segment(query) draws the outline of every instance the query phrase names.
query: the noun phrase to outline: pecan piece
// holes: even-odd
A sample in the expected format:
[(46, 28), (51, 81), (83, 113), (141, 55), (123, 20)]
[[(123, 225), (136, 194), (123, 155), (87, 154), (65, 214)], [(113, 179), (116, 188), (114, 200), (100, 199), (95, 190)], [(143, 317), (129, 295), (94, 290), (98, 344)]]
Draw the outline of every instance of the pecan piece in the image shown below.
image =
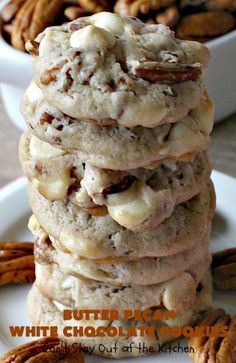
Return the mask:
[(55, 68), (52, 68), (43, 72), (41, 75), (40, 80), (41, 84), (46, 85), (48, 85), (53, 82), (56, 81), (57, 78), (56, 78), (58, 71), (59, 73), (59, 68), (57, 67), (53, 67)]
[(62, 343), (58, 338), (50, 337), (40, 339), (17, 347), (12, 350), (4, 355), (1, 359), (1, 363), (19, 363), (23, 362), (38, 363), (54, 363), (60, 361), (65, 361), (68, 363), (73, 363), (77, 362), (80, 363), (84, 363), (84, 359), (80, 349), (75, 349), (70, 345)]
[(175, 0), (118, 0), (115, 5), (114, 10), (117, 13), (123, 15), (128, 15), (136, 17), (140, 14), (147, 14), (153, 11), (155, 11), (163, 7), (167, 7), (175, 2)]
[(223, 326), (228, 328), (228, 333), (226, 337), (207, 337), (197, 336), (190, 339), (188, 344), (191, 349), (189, 354), (192, 359), (195, 363), (234, 363), (236, 359), (236, 315), (232, 318), (221, 309), (216, 309), (209, 314), (198, 326)]
[(236, 248), (230, 248), (232, 249), (227, 249), (213, 254), (212, 269), (214, 282), (217, 287), (218, 288), (224, 290), (232, 290), (236, 289)]
[(26, 48), (29, 53), (33, 56), (38, 56), (39, 54), (39, 45), (41, 45), (37, 42), (33, 40), (32, 41), (28, 41), (27, 43), (27, 47)]
[(142, 62), (133, 69), (134, 76), (140, 77), (146, 80), (153, 82), (163, 82), (161, 81), (173, 82), (196, 81), (199, 77), (201, 73), (201, 69), (196, 66), (180, 64), (172, 64), (156, 62), (149, 61), (147, 62)]
[(177, 27), (176, 34), (178, 38), (185, 39), (193, 40), (201, 38), (203, 39), (207, 39), (224, 34), (234, 28), (235, 24), (235, 20), (232, 14), (224, 11), (208, 11), (187, 16), (182, 19)]
[(126, 175), (117, 183), (107, 187), (102, 190), (101, 194), (105, 197), (108, 195), (119, 193), (129, 189), (136, 179), (134, 176), (130, 175)]
[(104, 216), (108, 214), (107, 207), (105, 206), (96, 205), (95, 203), (94, 207), (90, 208), (86, 208), (80, 207), (81, 209), (82, 210), (92, 216), (94, 216), (99, 217)]
[(43, 112), (41, 116), (40, 117), (40, 124), (43, 125), (46, 123), (51, 124), (54, 119), (54, 116), (50, 114), (47, 112)]
[(33, 251), (34, 243), (27, 243), (21, 242), (12, 241), (8, 242), (4, 242), (0, 243), (0, 286), (8, 284), (17, 284), (30, 283), (34, 281), (35, 277), (35, 271)]
[(78, 0), (78, 2), (82, 8), (86, 10), (87, 12), (96, 13), (105, 11), (109, 11), (110, 7), (109, 6), (109, 2), (105, 0)]
[(85, 117), (84, 121), (89, 123), (93, 125), (109, 126), (117, 124), (117, 120), (110, 118), (101, 119), (97, 120), (86, 118)]

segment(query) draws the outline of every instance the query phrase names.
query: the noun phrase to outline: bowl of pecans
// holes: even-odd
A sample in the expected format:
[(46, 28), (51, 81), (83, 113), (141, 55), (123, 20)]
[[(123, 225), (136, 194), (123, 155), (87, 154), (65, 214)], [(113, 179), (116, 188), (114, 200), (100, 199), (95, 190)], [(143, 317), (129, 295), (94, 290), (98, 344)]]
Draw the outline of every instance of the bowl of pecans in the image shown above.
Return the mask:
[(25, 41), (33, 39), (48, 26), (61, 24), (80, 17), (103, 11), (109, 11), (124, 15), (135, 16), (148, 23), (159, 23), (169, 26), (176, 34), (178, 38), (188, 40), (195, 40), (206, 43), (212, 53), (212, 60), (208, 77), (207, 86), (216, 103), (216, 121), (223, 119), (236, 111), (235, 95), (236, 91), (236, 74), (234, 65), (236, 58), (236, 0), (9, 0), (0, 0), (1, 17), (0, 22), (0, 85), (3, 99), (7, 112), (14, 123), (21, 128), (25, 126), (19, 111), (19, 106), (25, 88), (32, 77), (31, 62), (30, 56), (25, 51)]

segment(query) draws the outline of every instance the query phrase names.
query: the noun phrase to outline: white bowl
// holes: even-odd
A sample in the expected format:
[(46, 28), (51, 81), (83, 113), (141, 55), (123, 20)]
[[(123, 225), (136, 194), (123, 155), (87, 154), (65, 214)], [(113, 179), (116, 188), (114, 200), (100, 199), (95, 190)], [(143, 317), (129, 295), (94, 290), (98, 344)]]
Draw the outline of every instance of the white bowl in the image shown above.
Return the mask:
[[(207, 87), (211, 96), (214, 100), (216, 104), (215, 122), (220, 121), (236, 111), (236, 73), (235, 69), (236, 57), (236, 30), (206, 43), (212, 54), (212, 60), (209, 69), (207, 80)], [(8, 44), (3, 38), (0, 31), (0, 85), (3, 101), (7, 112), (11, 120), (21, 129), (25, 129), (25, 124), (19, 109), (25, 88), (29, 83), (33, 75), (30, 55), (23, 52), (19, 51)], [(0, 0), (0, 9), (6, 2), (6, 0)]]

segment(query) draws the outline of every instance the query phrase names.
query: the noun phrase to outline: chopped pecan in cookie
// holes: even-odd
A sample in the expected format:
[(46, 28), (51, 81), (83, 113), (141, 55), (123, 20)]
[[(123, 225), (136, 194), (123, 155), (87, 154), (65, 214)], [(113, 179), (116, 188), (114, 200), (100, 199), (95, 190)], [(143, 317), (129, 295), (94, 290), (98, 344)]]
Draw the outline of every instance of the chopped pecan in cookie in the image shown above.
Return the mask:
[(56, 81), (57, 77), (56, 77), (59, 71), (59, 68), (57, 67), (53, 67), (55, 68), (52, 68), (48, 70), (43, 73), (42, 74), (40, 78), (40, 80), (41, 84), (46, 85), (48, 85), (53, 82)]
[(133, 69), (134, 75), (136, 76), (152, 82), (159, 82), (163, 81), (174, 82), (195, 81), (198, 79), (201, 73), (201, 69), (197, 66), (177, 64), (172, 64), (165, 62), (162, 63), (149, 61), (147, 62), (143, 62), (136, 65)]
[(111, 195), (109, 194), (114, 194), (122, 192), (128, 189), (129, 189), (136, 179), (134, 176), (130, 175), (126, 175), (117, 183), (103, 189), (101, 194), (104, 196)]
[(47, 112), (43, 112), (40, 118), (40, 124), (43, 125), (46, 123), (51, 124), (54, 118), (55, 117)]

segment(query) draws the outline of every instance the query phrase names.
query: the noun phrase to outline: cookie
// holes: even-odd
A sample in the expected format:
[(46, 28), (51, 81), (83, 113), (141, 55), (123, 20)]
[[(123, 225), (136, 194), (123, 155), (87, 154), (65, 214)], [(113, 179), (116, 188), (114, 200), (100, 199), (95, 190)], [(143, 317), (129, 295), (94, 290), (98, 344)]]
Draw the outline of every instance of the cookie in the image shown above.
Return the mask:
[(175, 122), (187, 115), (189, 111), (196, 106), (204, 92), (203, 82), (204, 76), (209, 60), (209, 52), (206, 47), (198, 43), (176, 40), (172, 31), (163, 25), (154, 25), (146, 24), (135, 18), (103, 12), (89, 17), (80, 18), (73, 22), (54, 27), (49, 27), (35, 39), (36, 43), (39, 48), (37, 56), (34, 48), (35, 43), (27, 43), (26, 49), (34, 55), (34, 73), (36, 82), (43, 92), (48, 102), (70, 116), (79, 119), (91, 119), (102, 123), (108, 119), (115, 123), (128, 127), (134, 127), (140, 125), (152, 128), (164, 123)]
[[(132, 285), (116, 286), (104, 282), (100, 282), (93, 280), (79, 278), (72, 275), (67, 275), (60, 271), (60, 267), (56, 264), (42, 264), (36, 263), (36, 285), (43, 295), (52, 300), (54, 299), (59, 302), (72, 307), (74, 309), (93, 309), (95, 300), (97, 309), (108, 309), (123, 310), (128, 309), (132, 306), (133, 309), (144, 310), (154, 306), (163, 306), (168, 310), (175, 310), (176, 313), (181, 313), (192, 308), (195, 304), (196, 290), (203, 276), (209, 268), (211, 257), (206, 255), (199, 263), (191, 268), (187, 271), (164, 283), (144, 286)], [(177, 285), (180, 289), (175, 289)]]
[[(27, 303), (28, 307), (28, 312), (31, 320), (34, 325), (51, 326), (57, 326), (59, 331), (59, 335), (62, 340), (71, 343), (81, 343), (83, 347), (89, 347), (93, 349), (93, 354), (95, 354), (117, 359), (132, 356), (138, 356), (148, 354), (143, 351), (140, 355), (138, 348), (139, 343), (144, 344), (147, 346), (152, 346), (154, 351), (158, 352), (163, 344), (174, 339), (169, 336), (164, 338), (158, 332), (161, 326), (166, 325), (170, 327), (175, 325), (179, 326), (183, 326), (196, 323), (202, 316), (202, 314), (212, 308), (212, 284), (210, 274), (206, 274), (201, 282), (201, 291), (197, 293), (197, 297), (195, 307), (191, 310), (189, 310), (183, 314), (176, 314), (175, 320), (164, 320), (150, 323), (155, 326), (157, 333), (154, 337), (141, 336), (133, 337), (115, 337), (109, 338), (108, 336), (102, 337), (70, 337), (66, 338), (62, 331), (65, 326), (90, 326), (94, 327), (101, 326), (107, 327), (108, 325), (116, 327), (123, 326), (125, 330), (130, 326), (137, 327), (141, 325), (147, 325), (147, 322), (143, 321), (138, 322), (133, 320), (126, 321), (122, 320), (115, 321), (87, 320), (80, 321), (70, 320), (68, 321), (63, 319), (63, 310), (72, 308), (61, 304), (54, 300), (50, 300), (43, 296), (35, 285), (34, 285), (29, 294)], [(130, 345), (131, 342), (134, 346), (131, 352), (122, 348)], [(118, 350), (110, 349), (116, 343)], [(101, 344), (108, 348), (104, 351), (101, 348)], [(97, 309), (96, 301), (94, 307)]]
[[(62, 272), (83, 278), (106, 282), (121, 285), (133, 284), (140, 285), (147, 285), (158, 284), (177, 276), (199, 262), (204, 256), (208, 255), (210, 224), (208, 230), (193, 248), (187, 250), (171, 256), (153, 257), (144, 257), (139, 259), (126, 261), (122, 258), (116, 258), (98, 259), (94, 260), (82, 258), (74, 255), (65, 250), (56, 239), (50, 236), (46, 235), (37, 242), (35, 256), (36, 261), (43, 263), (55, 263), (59, 265)], [(43, 236), (44, 232), (42, 229), (39, 233)]]
[(109, 214), (116, 222), (130, 230), (137, 232), (142, 232), (156, 227), (171, 215), (176, 205), (188, 200), (205, 188), (211, 172), (211, 167), (208, 154), (204, 152), (198, 155), (193, 162), (179, 162), (167, 164), (163, 164), (159, 167), (151, 170), (141, 168), (127, 172), (115, 171), (100, 169), (89, 164), (78, 158), (78, 154), (65, 153), (40, 140), (34, 136), (22, 135), (19, 151), (21, 163), (25, 174), (37, 187), (40, 193), (46, 198), (52, 201), (68, 199), (90, 214), (95, 210), (98, 211), (100, 206), (104, 207), (103, 211)]
[(95, 124), (86, 122), (82, 120), (77, 120), (67, 116), (45, 101), (38, 87), (32, 84), (29, 88), (25, 95), (22, 107), (22, 112), (33, 133), (42, 140), (43, 140), (62, 150), (73, 152), (77, 152), (84, 161), (101, 168), (116, 170), (126, 170), (141, 167), (154, 168), (163, 162), (180, 160), (187, 161), (192, 160), (196, 154), (208, 147), (213, 123), (214, 105), (205, 93), (198, 105), (185, 117), (175, 124), (169, 124), (150, 129), (140, 126), (129, 129), (120, 125), (113, 125), (101, 127)]
[(70, 252), (75, 256), (91, 259), (105, 259), (110, 257), (125, 260), (132, 260), (144, 257), (154, 257), (169, 256), (194, 247), (204, 236), (208, 228), (214, 213), (215, 207), (215, 198), (214, 191), (212, 186), (207, 187), (203, 192), (191, 200), (176, 207), (172, 215), (156, 228), (147, 232), (135, 233), (126, 229), (111, 219), (109, 215), (96, 217), (90, 215), (82, 210), (74, 204), (70, 202), (59, 201), (51, 202), (42, 196), (30, 182), (29, 187), (29, 200), (32, 210), (40, 224), (35, 219), (31, 219), (29, 226), (31, 230), (35, 235), (40, 237), (39, 225), (51, 236), (60, 242), (61, 247)]

